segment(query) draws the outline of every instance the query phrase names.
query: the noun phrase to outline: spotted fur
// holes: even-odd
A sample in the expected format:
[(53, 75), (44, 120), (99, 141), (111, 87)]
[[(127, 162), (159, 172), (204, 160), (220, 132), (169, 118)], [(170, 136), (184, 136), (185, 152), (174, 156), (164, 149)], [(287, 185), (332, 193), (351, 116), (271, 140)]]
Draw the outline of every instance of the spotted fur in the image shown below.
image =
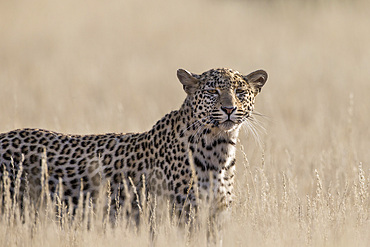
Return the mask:
[[(40, 129), (20, 129), (0, 134), (0, 146), (1, 180), (5, 170), (11, 179), (11, 187), (14, 188), (14, 181), (17, 174), (21, 177), (21, 195), (28, 183), (30, 197), (37, 198), (41, 193), (41, 163), (44, 154), (48, 170), (48, 185), (52, 196), (56, 194), (59, 181), (62, 182), (65, 200), (77, 205), (80, 195), (81, 185), (84, 196), (88, 193), (95, 198), (102, 185), (110, 180), (112, 192), (112, 200), (118, 198), (120, 206), (124, 204), (127, 196), (124, 191), (135, 185), (137, 191), (145, 186), (147, 194), (166, 199), (180, 212), (184, 209), (189, 210), (189, 204), (196, 207), (197, 199), (194, 188), (198, 188), (200, 199), (215, 198), (215, 211), (221, 211), (230, 206), (233, 196), (233, 188), (235, 168), (235, 149), (240, 127), (252, 114), (255, 98), (267, 79), (267, 72), (260, 70), (245, 76), (234, 70), (224, 68), (220, 69), (212, 69), (198, 76), (180, 68), (177, 73), (187, 96), (179, 110), (172, 111), (160, 120), (147, 132), (130, 134), (68, 135)], [(23, 174), (18, 173), (23, 156)], [(132, 205), (137, 207), (137, 202), (133, 196), (130, 200)], [(117, 205), (113, 200), (112, 207)], [(195, 171), (193, 175), (192, 163)]]

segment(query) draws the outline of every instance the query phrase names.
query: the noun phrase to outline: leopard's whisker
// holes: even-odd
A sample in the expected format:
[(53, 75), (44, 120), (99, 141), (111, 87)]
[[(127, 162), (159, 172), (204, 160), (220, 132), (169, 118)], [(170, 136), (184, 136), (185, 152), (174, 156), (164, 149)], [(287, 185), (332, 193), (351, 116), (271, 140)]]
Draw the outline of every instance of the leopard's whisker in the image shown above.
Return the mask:
[(251, 133), (254, 139), (258, 144), (261, 148), (263, 145), (262, 140), (261, 140), (258, 127), (262, 127), (260, 125), (256, 126), (252, 119), (252, 122), (251, 119), (247, 118), (245, 118), (244, 123), (242, 126), (245, 131)]

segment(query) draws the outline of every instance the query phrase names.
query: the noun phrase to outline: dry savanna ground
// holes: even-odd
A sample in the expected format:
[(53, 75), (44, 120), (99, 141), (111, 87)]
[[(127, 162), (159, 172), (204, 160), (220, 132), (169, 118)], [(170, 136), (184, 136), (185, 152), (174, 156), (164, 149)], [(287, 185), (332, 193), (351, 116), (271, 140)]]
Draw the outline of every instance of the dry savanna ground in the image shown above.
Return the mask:
[[(185, 95), (176, 78), (176, 69), (183, 67), (197, 74), (214, 67), (229, 67), (245, 73), (262, 68), (269, 72), (269, 80), (257, 99), (256, 110), (266, 116), (259, 118), (262, 126), (258, 128), (260, 144), (247, 130), (241, 133), (238, 151), (236, 197), (231, 213), (219, 233), (225, 246), (370, 246), (370, 96), (370, 4), (365, 1), (326, 0), (306, 1), (224, 1), (220, 0), (184, 1), (141, 1), (133, 0), (91, 1), (19, 0), (20, 1), (0, 1), (0, 132), (23, 127), (38, 127), (66, 133), (136, 132), (146, 130), (166, 113), (179, 107)], [(0, 242), (2, 246), (145, 246), (149, 244), (149, 233), (147, 225), (143, 224), (138, 231), (123, 224), (112, 227), (96, 215), (91, 220), (89, 229), (85, 219), (71, 221), (67, 212), (61, 214), (62, 220), (50, 215), (50, 210), (43, 208), (34, 215), (29, 207), (25, 218), (11, 216), (14, 208), (8, 199), (0, 214)], [(169, 218), (157, 223), (158, 246), (206, 246), (206, 222), (189, 238), (187, 229), (179, 229)]]

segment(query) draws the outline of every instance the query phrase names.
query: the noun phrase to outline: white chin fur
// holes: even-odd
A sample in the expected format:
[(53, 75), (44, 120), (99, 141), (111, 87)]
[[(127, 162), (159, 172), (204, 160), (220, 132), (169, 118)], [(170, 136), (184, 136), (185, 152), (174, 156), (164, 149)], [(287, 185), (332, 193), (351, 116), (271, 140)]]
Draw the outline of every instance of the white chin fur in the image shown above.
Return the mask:
[(219, 128), (225, 131), (229, 131), (237, 129), (238, 125), (238, 124), (235, 123), (230, 121), (226, 121), (224, 122), (219, 124)]

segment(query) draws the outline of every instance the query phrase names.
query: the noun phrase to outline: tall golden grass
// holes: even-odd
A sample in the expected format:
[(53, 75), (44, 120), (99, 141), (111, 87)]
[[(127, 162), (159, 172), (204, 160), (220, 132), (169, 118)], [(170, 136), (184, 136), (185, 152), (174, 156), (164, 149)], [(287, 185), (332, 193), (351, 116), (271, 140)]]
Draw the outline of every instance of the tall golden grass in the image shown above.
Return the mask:
[[(220, 231), (225, 246), (369, 246), (370, 242), (370, 130), (370, 83), (370, 31), (369, 4), (365, 1), (185, 1), (138, 1), (128, 0), (96, 1), (72, 1), (20, 0), (0, 2), (0, 132), (23, 127), (37, 127), (68, 133), (135, 132), (149, 129), (153, 123), (169, 111), (179, 107), (185, 95), (176, 79), (175, 72), (180, 66), (198, 74), (213, 67), (228, 67), (247, 73), (263, 67), (269, 74), (269, 80), (257, 99), (256, 110), (267, 116), (259, 118), (266, 131), (259, 127), (261, 145), (245, 130), (240, 135), (235, 201), (230, 215)], [(113, 228), (103, 220), (103, 216), (91, 212), (90, 224), (85, 217), (74, 221), (66, 211), (57, 219), (49, 207), (36, 209), (30, 204), (23, 216), (5, 195), (4, 207), (0, 217), (0, 244), (6, 246), (144, 246), (149, 244), (150, 234), (147, 224), (142, 224), (137, 231), (123, 223)], [(193, 233), (190, 240), (188, 230), (175, 227), (170, 217), (157, 224), (158, 246), (206, 246), (206, 226)], [(3, 182), (2, 193), (6, 195), (7, 188)]]

